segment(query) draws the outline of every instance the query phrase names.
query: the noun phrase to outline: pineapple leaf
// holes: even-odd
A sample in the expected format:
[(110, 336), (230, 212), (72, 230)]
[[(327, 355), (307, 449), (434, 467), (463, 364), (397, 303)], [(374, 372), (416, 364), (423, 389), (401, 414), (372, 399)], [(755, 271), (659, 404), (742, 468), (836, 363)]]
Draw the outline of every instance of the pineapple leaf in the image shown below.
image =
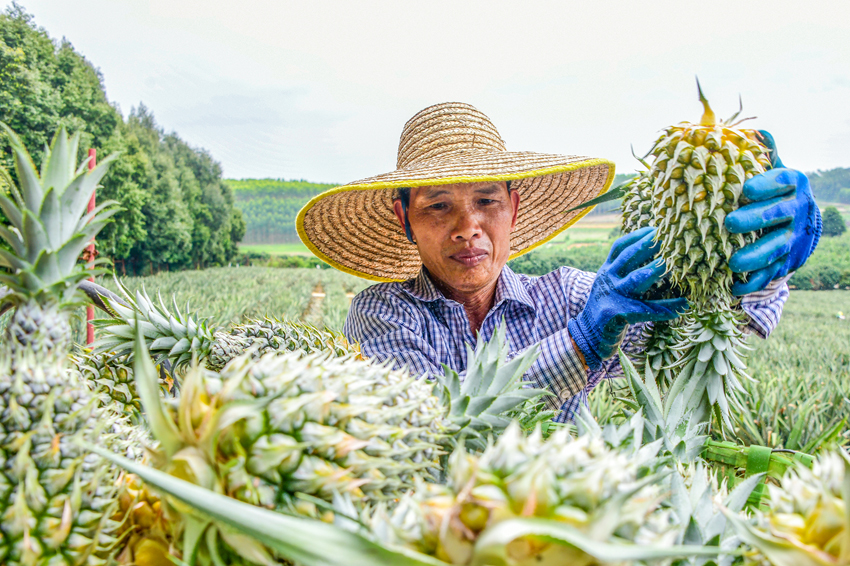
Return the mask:
[(767, 473), (758, 473), (751, 476), (738, 483), (724, 502), (724, 506), (731, 511), (736, 513), (740, 513), (744, 507), (750, 494), (763, 479)]
[(51, 249), (48, 237), (40, 220), (36, 214), (29, 210), (23, 210), (23, 230), (22, 234), (28, 250), (26, 258), (30, 263), (35, 264), (37, 260), (38, 255)]
[(79, 138), (79, 134), (74, 135), (71, 141), (63, 125), (61, 126), (54, 136), (50, 148), (46, 151), (42, 162), (41, 173), (41, 182), (46, 191), (52, 190), (59, 191), (64, 190), (73, 177), (75, 166), (76, 154)]
[(62, 212), (57, 194), (59, 189), (51, 186), (46, 190), (39, 214), (39, 219), (45, 231), (49, 245), (49, 249), (53, 250), (60, 246), (61, 242), (62, 225), (63, 217)]
[(768, 534), (757, 531), (743, 518), (736, 513), (721, 507), (721, 509), (742, 541), (757, 549), (775, 566), (824, 566), (829, 563), (824, 560), (818, 560), (810, 553), (796, 545), (790, 540), (780, 539)]
[(3, 128), (8, 135), (14, 156), (16, 172), (21, 186), (21, 190), (23, 201), (23, 208), (35, 214), (40, 208), (43, 197), (43, 193), (41, 183), (36, 169), (27, 151), (19, 137), (7, 126), (3, 123)]
[(349, 532), (323, 522), (287, 516), (235, 500), (165, 473), (140, 464), (96, 446), (88, 446), (88, 449), (139, 477), (151, 486), (192, 507), (202, 516), (242, 532), (265, 545), (291, 561), (307, 566), (335, 566), (342, 564), (353, 566), (449, 566), (442, 561), (407, 549), (383, 546), (372, 541), (359, 534)]
[(9, 245), (17, 255), (22, 256), (25, 254), (25, 250), (24, 245), (25, 245), (17, 233), (8, 229), (4, 226), (0, 225), (0, 235)]
[(579, 209), (595, 206), (602, 203), (621, 198), (625, 196), (629, 187), (631, 184), (631, 180), (609, 190), (601, 195), (587, 201), (564, 212), (565, 214)]
[(9, 221), (19, 232), (23, 232), (23, 219), (21, 210), (6, 196), (0, 192), (0, 207)]
[(664, 547), (599, 541), (590, 539), (587, 534), (565, 523), (535, 518), (523, 518), (504, 521), (485, 531), (475, 545), (474, 564), (511, 564), (508, 554), (508, 544), (521, 537), (538, 537), (549, 542), (575, 548), (589, 555), (599, 562), (608, 563), (620, 563), (641, 560), (655, 560), (666, 558), (718, 555), (717, 547), (693, 546), (674, 546)]
[[(0, 247), (0, 266), (8, 267), (14, 270), (23, 270), (30, 265), (28, 262), (24, 261), (15, 255)], [(13, 281), (17, 282), (18, 278), (14, 275), (7, 275), (0, 272), (0, 281), (8, 282), (9, 281)]]
[(154, 365), (151, 360), (137, 320), (135, 333), (134, 362), (134, 372), (138, 393), (145, 411), (147, 421), (155, 438), (159, 441), (168, 457), (170, 457), (179, 450), (182, 444), (179, 431), (164, 407), (159, 391), (159, 383)]

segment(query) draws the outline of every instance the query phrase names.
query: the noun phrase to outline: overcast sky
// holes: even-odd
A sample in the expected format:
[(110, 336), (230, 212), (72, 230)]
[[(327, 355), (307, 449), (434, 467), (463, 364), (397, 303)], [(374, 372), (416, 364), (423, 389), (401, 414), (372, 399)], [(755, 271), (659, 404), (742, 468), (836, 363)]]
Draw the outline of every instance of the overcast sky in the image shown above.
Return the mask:
[(643, 154), (662, 126), (701, 117), (693, 75), (698, 75), (717, 115), (724, 118), (736, 110), (740, 93), (746, 116), (759, 116), (749, 124), (773, 132), (786, 165), (807, 171), (850, 165), (850, 1), (674, 1), (612, 2), (599, 0), (530, 2), (401, 1), (117, 0), (21, 0), (22, 4), (54, 38), (65, 37), (103, 73), (107, 94), (125, 113), (142, 101), (166, 130), (173, 130), (190, 143), (208, 149), (230, 177), (271, 177), (342, 183), (394, 169), (398, 139), (404, 122), (419, 110), (440, 101), (470, 102), (492, 119), (510, 149), (589, 155), (614, 159), (620, 173), (635, 169), (629, 146)]

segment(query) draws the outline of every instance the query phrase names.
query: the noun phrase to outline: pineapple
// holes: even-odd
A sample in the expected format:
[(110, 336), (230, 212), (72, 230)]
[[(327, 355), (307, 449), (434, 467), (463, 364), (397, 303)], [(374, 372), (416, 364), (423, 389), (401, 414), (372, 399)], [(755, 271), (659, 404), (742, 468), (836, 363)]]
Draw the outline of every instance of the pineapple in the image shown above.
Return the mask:
[(328, 350), (339, 356), (360, 352), (356, 345), (350, 345), (342, 335), (330, 330), (320, 330), (307, 324), (266, 318), (236, 325), (228, 331), (212, 329), (206, 319), (180, 312), (175, 303), (173, 313), (168, 310), (160, 297), (157, 305), (144, 291), (135, 293), (135, 298), (122, 284), (117, 284), (124, 297), (123, 302), (104, 289), (101, 296), (114, 318), (95, 322), (104, 335), (93, 345), (95, 353), (114, 352), (120, 355), (132, 355), (135, 321), (139, 321), (149, 350), (158, 360), (169, 359), (177, 370), (184, 368), (191, 362), (193, 354), (211, 370), (220, 370), (232, 359), (249, 349), (253, 349), (255, 358), (269, 351), (302, 351), (307, 353)]
[[(255, 360), (248, 352), (230, 361), (219, 373), (195, 366), (184, 375), (179, 401), (164, 401), (157, 393), (155, 371), (138, 333), (135, 356), (135, 372), (146, 415), (159, 446), (152, 450), (152, 462), (158, 468), (229, 497), (279, 512), (320, 517), (322, 501), (330, 502), (335, 494), (344, 493), (363, 503), (393, 500), (410, 490), (420, 478), (436, 479), (441, 466), (440, 457), (459, 437), (479, 442), (485, 433), (499, 433), (509, 422), (500, 415), (520, 408), (544, 392), (522, 388), (519, 380), (538, 353), (533, 349), (507, 362), (506, 329), (502, 326), (489, 344), (481, 339), (470, 359), (470, 371), (462, 385), (453, 382), (451, 376), (436, 384), (412, 376), (408, 372), (353, 357), (334, 357), (331, 352), (304, 355), (301, 351), (284, 354), (269, 353)], [(206, 554), (218, 552), (217, 536), (221, 536), (224, 548), (234, 548), (222, 531), (203, 543)]]
[(115, 520), (121, 522), (116, 536), (120, 541), (112, 560), (119, 564), (133, 564), (137, 566), (170, 566), (174, 563), (170, 559), (174, 546), (175, 534), (174, 530), (175, 522), (168, 514), (168, 508), (135, 474), (123, 474), (119, 480), (120, 495), (118, 508), (114, 516)]
[(112, 201), (104, 203), (90, 215), (86, 205), (113, 158), (106, 158), (94, 172), (86, 172), (86, 163), (75, 169), (79, 135), (69, 137), (61, 128), (46, 151), (39, 174), (19, 138), (7, 128), (21, 190), (12, 187), (12, 199), (0, 193), (0, 204), (11, 225), (0, 227), (0, 236), (9, 244), (11, 251), (0, 249), (0, 264), (10, 271), (0, 273), (0, 282), (8, 287), (3, 298), (16, 306), (0, 348), (0, 564), (100, 564), (114, 542), (111, 537), (116, 525), (111, 517), (117, 504), (116, 468), (81, 448), (80, 442), (88, 442), (124, 453), (131, 452), (138, 435), (116, 412), (102, 407), (98, 399), (69, 368), (67, 359), (71, 345), (69, 320), (73, 308), (80, 302), (78, 284), (93, 273), (76, 261), (84, 248), (117, 209)]
[[(597, 435), (584, 435), (573, 441), (566, 430), (559, 430), (545, 442), (538, 431), (525, 438), (515, 423), (480, 455), (472, 455), (459, 447), (450, 458), (447, 485), (421, 484), (392, 511), (380, 508), (367, 520), (371, 528), (386, 544), (403, 544), (451, 564), (577, 565), (624, 564), (643, 558), (650, 559), (653, 548), (668, 547), (668, 557), (677, 533), (669, 512), (658, 507), (664, 495), (659, 475), (644, 475), (659, 446), (638, 450), (613, 450)], [(607, 545), (616, 545), (621, 554), (617, 561), (604, 558)]]
[(731, 519), (742, 539), (756, 549), (761, 554), (751, 557), (754, 563), (767, 563), (779, 566), (834, 566), (850, 564), (850, 516), (848, 512), (846, 499), (850, 493), (850, 475), (848, 471), (848, 455), (843, 452), (827, 452), (820, 456), (811, 469), (801, 465), (787, 471), (781, 480), (781, 486), (768, 484), (769, 495), (768, 512), (758, 512), (755, 527), (734, 515)]
[[(101, 396), (103, 402), (112, 404), (135, 423), (141, 423), (141, 401), (137, 391), (132, 368), (129, 361), (124, 357), (107, 354), (95, 354), (86, 349), (70, 357), (77, 372), (85, 379), (92, 390)], [(160, 385), (163, 395), (169, 396), (175, 393), (173, 380), (161, 371)]]
[(740, 404), (737, 396), (745, 392), (740, 381), (747, 378), (741, 352), (745, 347), (741, 326), (743, 316), (731, 291), (734, 276), (727, 264), (733, 253), (755, 239), (756, 233), (734, 234), (724, 229), (725, 216), (745, 203), (742, 198), (743, 185), (746, 180), (770, 168), (770, 153), (755, 130), (739, 129), (734, 121), (738, 114), (719, 124), (698, 84), (704, 114), (699, 124), (685, 122), (665, 129), (650, 152), (653, 158), (648, 170), (629, 186), (625, 198), (624, 226), (631, 230), (644, 225), (654, 226), (673, 289), (690, 300), (691, 308), (673, 327), (660, 325), (660, 337), (651, 339), (649, 366), (664, 387), (673, 376), (663, 370), (676, 363), (675, 379), (669, 384), (668, 401), (680, 394), (685, 396), (687, 410), (696, 410), (696, 418), (705, 419), (713, 406), (722, 427), (733, 429), (729, 414), (729, 403)]

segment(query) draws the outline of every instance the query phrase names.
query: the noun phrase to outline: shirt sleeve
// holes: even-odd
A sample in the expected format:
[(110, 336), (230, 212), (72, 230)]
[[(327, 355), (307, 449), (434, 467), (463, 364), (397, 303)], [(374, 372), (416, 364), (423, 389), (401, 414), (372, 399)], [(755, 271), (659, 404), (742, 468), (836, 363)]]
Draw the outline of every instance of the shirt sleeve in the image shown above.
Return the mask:
[(748, 316), (748, 321), (744, 331), (765, 338), (776, 328), (780, 319), (784, 305), (789, 296), (789, 290), (787, 282), (792, 275), (771, 281), (764, 290), (751, 293), (742, 297), (740, 305), (742, 309)]
[(423, 322), (411, 306), (392, 293), (372, 292), (371, 289), (357, 295), (352, 301), (343, 329), (343, 333), (349, 341), (359, 343), (362, 355), (367, 358), (382, 361), (391, 360), (395, 368), (399, 369), (406, 366), (413, 375), (443, 374), (436, 350), (424, 339)]
[[(358, 295), (353, 299), (343, 331), (349, 342), (358, 342), (364, 357), (381, 361), (391, 360), (395, 368), (407, 367), (412, 374), (425, 377), (444, 374), (438, 353), (432, 345), (424, 339), (423, 320), (413, 307), (395, 294), (368, 291)], [(547, 408), (559, 410), (563, 402), (584, 389), (586, 382), (585, 370), (565, 328), (544, 338), (536, 344), (539, 352), (538, 357), (523, 377), (530, 386), (548, 390), (555, 394), (544, 398)], [(511, 358), (521, 354), (528, 348), (511, 353)], [(462, 371), (458, 373), (462, 378), (466, 372)]]

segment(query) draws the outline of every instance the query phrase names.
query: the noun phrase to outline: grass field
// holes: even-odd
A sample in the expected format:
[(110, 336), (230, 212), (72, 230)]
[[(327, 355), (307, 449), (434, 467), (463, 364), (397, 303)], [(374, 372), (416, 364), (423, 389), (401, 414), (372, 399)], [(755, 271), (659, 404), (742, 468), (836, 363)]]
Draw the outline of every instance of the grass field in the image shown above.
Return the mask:
[(263, 244), (240, 244), (238, 249), (242, 252), (248, 252), (265, 253), (273, 256), (294, 255), (303, 255), (308, 256), (312, 254), (306, 246), (299, 242), (299, 243)]
[[(737, 434), (744, 443), (784, 447), (795, 429), (800, 442), (817, 437), (827, 428), (850, 415), (850, 291), (792, 291), (778, 327), (768, 340), (751, 339), (748, 367), (755, 381), (748, 385), (747, 404), (753, 416)], [(145, 289), (154, 299), (159, 292), (171, 309), (172, 294), (181, 309), (208, 318), (212, 326), (225, 326), (251, 318), (267, 316), (307, 321), (315, 325), (341, 329), (353, 296), (372, 283), (334, 270), (233, 267), (159, 274), (151, 277), (125, 278), (125, 284), (133, 291)], [(592, 407), (599, 413), (611, 412), (617, 407), (610, 399), (610, 389), (604, 385), (591, 394)], [(84, 338), (84, 309), (79, 309), (74, 331), (74, 339), (79, 342)], [(101, 279), (99, 283), (114, 289), (116, 284), (110, 279)], [(6, 315), (0, 321), (0, 330), (5, 326)]]

